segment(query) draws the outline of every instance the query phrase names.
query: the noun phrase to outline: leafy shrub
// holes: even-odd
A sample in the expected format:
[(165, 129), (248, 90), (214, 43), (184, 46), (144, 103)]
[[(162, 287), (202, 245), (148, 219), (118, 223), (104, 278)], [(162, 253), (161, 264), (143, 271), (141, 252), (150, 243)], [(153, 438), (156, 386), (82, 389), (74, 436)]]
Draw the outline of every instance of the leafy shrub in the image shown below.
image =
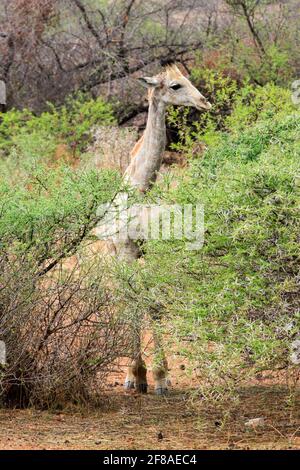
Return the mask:
[(91, 128), (97, 124), (112, 124), (114, 121), (112, 107), (100, 98), (96, 100), (90, 99), (83, 94), (79, 94), (74, 98), (69, 98), (64, 105), (58, 108), (49, 103), (49, 111), (43, 113), (39, 116), (35, 116), (31, 111), (27, 110), (19, 111), (14, 109), (0, 115), (0, 151), (4, 155), (8, 155), (13, 148), (20, 156), (36, 159), (40, 157), (44, 159), (53, 156), (55, 149), (59, 143), (65, 143), (74, 156), (85, 148), (90, 141), (91, 137)]
[(280, 114), (283, 116), (294, 111), (295, 107), (292, 102), (290, 90), (274, 85), (274, 83), (267, 83), (264, 87), (256, 86), (249, 84), (240, 89), (235, 98), (232, 111), (225, 121), (227, 129), (236, 132), (246, 129), (250, 125), (254, 123), (258, 120), (269, 119), (271, 120)]
[(192, 69), (191, 78), (192, 81), (205, 97), (209, 99), (213, 106), (210, 112), (201, 112), (189, 109), (190, 108), (171, 107), (168, 113), (168, 125), (175, 129), (178, 135), (178, 142), (173, 145), (174, 149), (189, 153), (193, 143), (199, 135), (214, 133), (214, 131), (224, 129), (226, 117), (231, 113), (239, 89), (237, 81), (229, 77), (225, 76), (220, 72), (200, 67), (196, 67)]
[(172, 145), (174, 149), (189, 154), (194, 154), (193, 149), (194, 142), (201, 141), (208, 145), (216, 145), (220, 139), (225, 139), (226, 135), (219, 131), (234, 132), (238, 133), (259, 120), (272, 119), (279, 114), (283, 116), (296, 110), (296, 106), (292, 103), (290, 90), (278, 86), (271, 82), (263, 86), (254, 85), (248, 82), (238, 83), (235, 79), (223, 75), (222, 72), (195, 67), (192, 72), (192, 80), (205, 96), (209, 98), (213, 106), (211, 112), (197, 113), (191, 120), (191, 110), (171, 107), (168, 117), (169, 124), (178, 130), (178, 142)]
[(211, 400), (232, 396), (247, 377), (263, 370), (289, 367), (289, 344), (299, 330), (300, 323), (299, 283), (299, 180), (296, 175), (299, 170), (300, 144), (299, 112), (284, 115), (274, 113), (272, 120), (262, 109), (262, 119), (239, 133), (219, 133), (219, 138), (204, 154), (201, 159), (194, 160), (188, 173), (181, 177), (176, 177), (176, 187), (162, 184), (151, 192), (151, 202), (156, 196), (170, 204), (205, 204), (205, 243), (201, 250), (188, 251), (183, 241), (148, 241), (145, 247), (146, 261), (144, 266), (130, 273), (130, 283), (134, 274), (137, 283), (135, 288), (139, 295), (139, 307), (149, 312), (156, 306), (165, 318), (166, 332), (171, 344), (175, 341), (181, 355), (190, 359), (190, 369), (199, 379), (198, 394)]
[(285, 86), (292, 78), (295, 72), (290, 55), (288, 44), (279, 46), (274, 44), (269, 44), (265, 49), (265, 53), (261, 58), (251, 46), (241, 43), (239, 49), (234, 61), (240, 74), (250, 78), (251, 82), (263, 86), (269, 82), (273, 82), (278, 85)]
[(0, 334), (7, 347), (7, 366), (1, 375), (1, 398), (6, 404), (17, 406), (32, 404), (43, 406), (59, 406), (70, 400), (78, 402), (99, 396), (101, 386), (115, 358), (124, 353), (126, 342), (125, 326), (107, 284), (104, 261), (97, 257), (79, 262), (78, 256), (91, 236), (91, 231), (98, 224), (97, 207), (114, 199), (121, 186), (121, 180), (117, 173), (110, 170), (103, 171), (75, 169), (65, 166), (51, 168), (41, 164), (16, 183), (2, 177), (0, 184), (1, 211), (0, 218)]

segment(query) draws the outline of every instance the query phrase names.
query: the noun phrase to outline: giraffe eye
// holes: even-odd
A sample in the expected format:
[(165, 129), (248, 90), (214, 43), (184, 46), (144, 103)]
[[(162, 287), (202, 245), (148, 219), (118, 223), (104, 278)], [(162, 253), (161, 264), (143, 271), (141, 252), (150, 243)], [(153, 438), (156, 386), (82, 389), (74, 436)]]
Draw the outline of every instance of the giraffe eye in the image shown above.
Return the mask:
[(171, 85), (170, 88), (173, 90), (177, 90), (181, 88), (182, 86), (179, 84), (173, 84), (175, 85)]

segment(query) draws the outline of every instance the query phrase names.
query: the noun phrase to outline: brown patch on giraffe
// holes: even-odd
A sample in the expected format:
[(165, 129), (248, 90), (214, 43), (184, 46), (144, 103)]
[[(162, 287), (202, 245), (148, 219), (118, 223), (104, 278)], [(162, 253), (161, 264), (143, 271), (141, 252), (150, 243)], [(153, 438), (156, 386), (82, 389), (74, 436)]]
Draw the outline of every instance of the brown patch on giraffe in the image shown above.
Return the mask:
[(144, 139), (144, 135), (142, 135), (140, 139), (137, 141), (132, 150), (130, 153), (131, 158), (134, 158), (135, 156), (139, 151), (142, 145)]

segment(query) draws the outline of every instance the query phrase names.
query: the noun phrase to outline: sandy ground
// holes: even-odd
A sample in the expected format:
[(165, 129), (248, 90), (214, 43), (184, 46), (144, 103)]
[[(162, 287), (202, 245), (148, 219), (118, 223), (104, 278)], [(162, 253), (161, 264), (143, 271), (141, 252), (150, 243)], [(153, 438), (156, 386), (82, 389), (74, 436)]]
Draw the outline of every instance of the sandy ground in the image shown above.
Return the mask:
[[(39, 411), (34, 409), (22, 410), (0, 410), (0, 449), (300, 449), (300, 391), (291, 402), (288, 388), (282, 384), (277, 385), (268, 379), (262, 379), (242, 389), (238, 406), (233, 407), (225, 421), (226, 410), (209, 409), (204, 403), (192, 408), (187, 401), (187, 390), (193, 385), (184, 370), (178, 365), (172, 372), (174, 385), (168, 397), (156, 397), (151, 386), (148, 394), (142, 396), (124, 392), (121, 382), (112, 377), (102, 406), (96, 410), (78, 409), (67, 409), (62, 412)], [(246, 421), (258, 417), (264, 417), (264, 425), (256, 428), (244, 426)]]

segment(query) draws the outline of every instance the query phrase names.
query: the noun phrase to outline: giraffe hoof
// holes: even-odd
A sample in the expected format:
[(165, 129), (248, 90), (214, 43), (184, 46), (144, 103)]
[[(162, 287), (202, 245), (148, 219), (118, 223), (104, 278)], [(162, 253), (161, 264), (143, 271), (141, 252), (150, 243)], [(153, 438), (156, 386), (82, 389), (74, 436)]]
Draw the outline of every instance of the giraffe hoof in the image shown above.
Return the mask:
[(137, 386), (137, 391), (140, 393), (146, 394), (147, 392), (148, 384), (146, 383), (142, 383), (138, 385)]
[(166, 387), (157, 387), (155, 390), (155, 394), (160, 396), (165, 395), (168, 393), (168, 388)]
[(134, 382), (130, 380), (126, 380), (124, 384), (124, 388), (127, 390), (130, 390), (135, 388), (135, 386)]

